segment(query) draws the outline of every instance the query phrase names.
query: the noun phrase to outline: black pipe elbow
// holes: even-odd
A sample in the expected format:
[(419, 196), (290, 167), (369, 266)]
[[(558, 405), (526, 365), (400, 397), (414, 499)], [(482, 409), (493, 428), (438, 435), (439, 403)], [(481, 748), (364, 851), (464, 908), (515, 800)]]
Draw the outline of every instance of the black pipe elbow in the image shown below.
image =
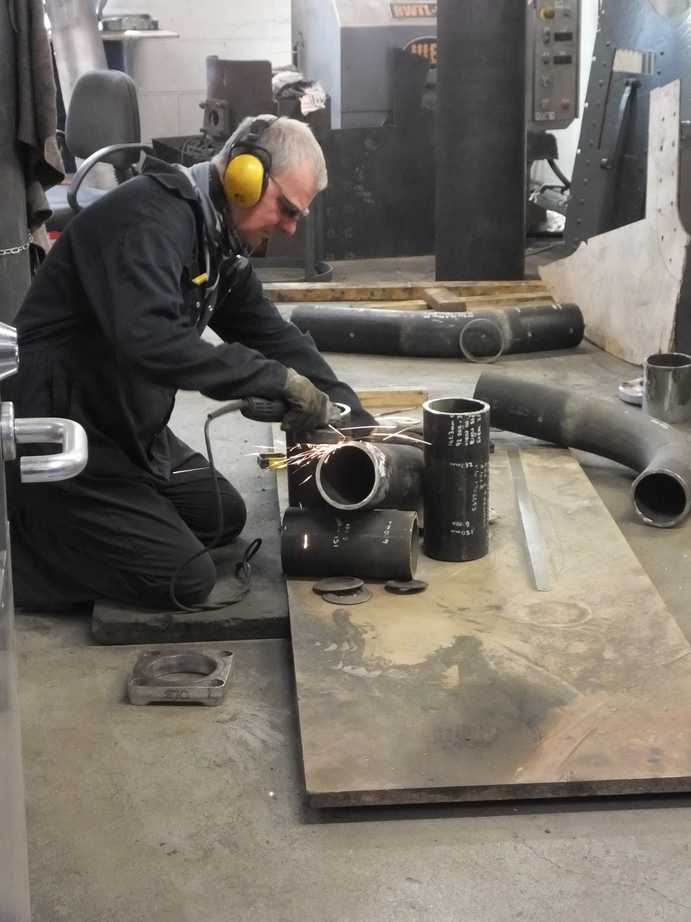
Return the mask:
[(584, 333), (583, 317), (578, 305), (568, 304), (536, 307), (520, 306), (459, 312), (429, 311), (413, 311), (333, 306), (335, 305), (302, 305), (292, 311), (291, 320), (302, 332), (309, 333), (320, 350), (333, 352), (431, 357), (470, 358), (479, 359), (507, 354), (574, 348), (581, 343)]
[(490, 404), (491, 426), (550, 442), (559, 446), (587, 451), (618, 462), (638, 472), (632, 486), (632, 500), (636, 513), (645, 524), (663, 528), (676, 526), (688, 515), (691, 507), (691, 440), (666, 423), (643, 414), (639, 409), (622, 404), (617, 398), (593, 397), (563, 388), (496, 373), (487, 373), (480, 376), (475, 389), (474, 397)]

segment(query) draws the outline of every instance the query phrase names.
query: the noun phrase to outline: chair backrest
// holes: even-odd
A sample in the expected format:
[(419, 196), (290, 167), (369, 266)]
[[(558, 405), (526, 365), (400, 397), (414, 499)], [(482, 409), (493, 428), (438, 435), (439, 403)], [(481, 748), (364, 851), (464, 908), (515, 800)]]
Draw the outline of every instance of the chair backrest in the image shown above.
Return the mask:
[[(118, 143), (136, 143), (140, 141), (140, 119), (135, 84), (127, 74), (116, 70), (96, 70), (86, 72), (79, 77), (74, 86), (65, 125), (65, 140), (68, 148), (73, 155), (80, 158), (86, 158), (101, 148)], [(139, 160), (139, 152), (135, 151), (116, 152), (104, 160), (119, 170), (127, 170)]]

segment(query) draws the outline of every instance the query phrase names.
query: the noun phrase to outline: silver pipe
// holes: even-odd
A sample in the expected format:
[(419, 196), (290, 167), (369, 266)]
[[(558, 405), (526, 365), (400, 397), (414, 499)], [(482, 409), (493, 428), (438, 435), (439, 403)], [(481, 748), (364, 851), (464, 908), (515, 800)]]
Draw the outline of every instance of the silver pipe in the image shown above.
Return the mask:
[(691, 356), (681, 353), (662, 353), (649, 356), (644, 363), (644, 381), (643, 404), (644, 411), (650, 416), (668, 423), (681, 423), (691, 419)]

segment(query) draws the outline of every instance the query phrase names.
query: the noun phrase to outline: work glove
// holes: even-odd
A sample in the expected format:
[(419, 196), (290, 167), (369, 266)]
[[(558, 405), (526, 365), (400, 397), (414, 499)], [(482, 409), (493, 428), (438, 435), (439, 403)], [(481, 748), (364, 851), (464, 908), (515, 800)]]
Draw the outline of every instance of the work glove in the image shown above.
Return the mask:
[(282, 430), (306, 431), (326, 427), (337, 412), (328, 396), (312, 384), (310, 380), (288, 367), (282, 397), (289, 404), (289, 409), (283, 418), (281, 425)]

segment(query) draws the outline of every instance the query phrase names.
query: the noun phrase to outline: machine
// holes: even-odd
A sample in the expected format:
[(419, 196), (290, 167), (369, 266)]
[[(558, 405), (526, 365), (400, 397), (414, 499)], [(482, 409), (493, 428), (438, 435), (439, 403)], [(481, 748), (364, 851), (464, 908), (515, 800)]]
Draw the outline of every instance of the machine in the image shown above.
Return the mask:
[[(382, 125), (391, 120), (394, 94), (391, 49), (406, 49), (427, 59), (430, 69), (428, 77), (428, 104), (433, 107), (437, 45), (437, 3), (381, 0), (293, 0), (293, 37), (298, 69), (310, 79), (319, 80), (332, 98), (332, 128), (362, 128)], [(527, 99), (528, 127), (538, 130), (567, 128), (578, 114), (580, 23), (580, 0), (528, 0), (528, 57), (530, 64)]]

